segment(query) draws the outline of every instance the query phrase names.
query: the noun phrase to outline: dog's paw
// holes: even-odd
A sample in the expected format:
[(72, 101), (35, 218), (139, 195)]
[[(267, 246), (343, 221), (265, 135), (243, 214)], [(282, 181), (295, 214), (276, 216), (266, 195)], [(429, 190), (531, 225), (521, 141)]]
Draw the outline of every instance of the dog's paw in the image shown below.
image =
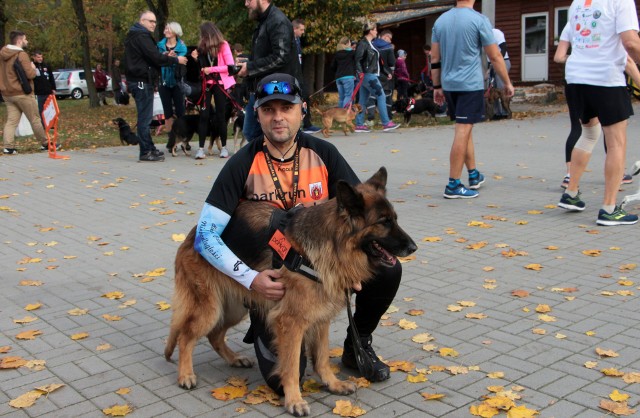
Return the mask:
[(195, 388), (197, 383), (197, 379), (195, 374), (191, 373), (183, 376), (179, 376), (178, 381), (179, 386), (184, 389), (190, 390)]
[(254, 365), (252, 360), (247, 357), (243, 356), (238, 356), (229, 364), (233, 367), (242, 368), (250, 368)]
[(310, 415), (310, 408), (307, 402), (301, 398), (291, 402), (285, 400), (285, 409), (291, 414), (297, 417), (306, 416)]
[(355, 392), (357, 387), (354, 382), (341, 380), (337, 380), (334, 384), (327, 385), (327, 389), (333, 394), (340, 395), (347, 395), (351, 394)]

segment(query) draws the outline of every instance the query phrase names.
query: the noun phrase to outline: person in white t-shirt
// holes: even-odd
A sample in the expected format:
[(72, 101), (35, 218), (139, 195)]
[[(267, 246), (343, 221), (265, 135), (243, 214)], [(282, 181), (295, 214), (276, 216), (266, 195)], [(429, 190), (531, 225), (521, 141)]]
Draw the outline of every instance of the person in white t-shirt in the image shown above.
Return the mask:
[(566, 62), (565, 73), (567, 84), (567, 103), (578, 113), (582, 126), (582, 133), (572, 152), (571, 159), (571, 175), (567, 189), (560, 199), (558, 206), (571, 211), (584, 211), (586, 204), (580, 199), (579, 182), (602, 130), (605, 135), (608, 150), (605, 161), (605, 188), (603, 202), (596, 223), (604, 226), (636, 224), (638, 215), (629, 214), (616, 203), (620, 180), (623, 176), (626, 153), (626, 134), (627, 120), (633, 113), (623, 73), (629, 55), (634, 62), (640, 62), (640, 44), (638, 20), (634, 0), (574, 0), (569, 11), (570, 16), (564, 41), (571, 43), (572, 51)]
[[(492, 31), (497, 45), (504, 60), (507, 72), (508, 73), (511, 67), (511, 64), (507, 48), (506, 38), (503, 32), (499, 29), (493, 27)], [(503, 91), (506, 83), (496, 73), (488, 58), (490, 76), (490, 80), (493, 80), (493, 87)], [(507, 118), (510, 116), (502, 105), (501, 100), (496, 100), (494, 103), (494, 119), (500, 119)]]

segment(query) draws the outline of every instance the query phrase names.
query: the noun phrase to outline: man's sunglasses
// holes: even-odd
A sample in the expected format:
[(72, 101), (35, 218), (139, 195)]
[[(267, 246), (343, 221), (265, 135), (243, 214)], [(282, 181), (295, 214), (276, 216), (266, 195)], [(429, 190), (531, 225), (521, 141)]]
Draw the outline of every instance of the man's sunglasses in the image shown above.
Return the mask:
[(256, 94), (256, 98), (260, 99), (274, 94), (300, 95), (300, 91), (298, 87), (294, 84), (287, 82), (281, 82), (276, 81), (263, 84), (260, 89)]

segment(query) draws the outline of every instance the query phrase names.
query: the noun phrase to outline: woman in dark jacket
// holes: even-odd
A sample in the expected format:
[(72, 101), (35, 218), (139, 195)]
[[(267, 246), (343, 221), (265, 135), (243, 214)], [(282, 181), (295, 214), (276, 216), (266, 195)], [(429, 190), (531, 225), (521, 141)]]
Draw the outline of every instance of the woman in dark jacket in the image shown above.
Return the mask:
[(331, 67), (335, 74), (337, 87), (339, 95), (338, 105), (341, 107), (346, 107), (352, 101), (351, 97), (353, 93), (355, 82), (355, 51), (352, 50), (350, 40), (346, 37), (342, 37), (338, 43), (337, 47), (337, 51), (332, 62)]

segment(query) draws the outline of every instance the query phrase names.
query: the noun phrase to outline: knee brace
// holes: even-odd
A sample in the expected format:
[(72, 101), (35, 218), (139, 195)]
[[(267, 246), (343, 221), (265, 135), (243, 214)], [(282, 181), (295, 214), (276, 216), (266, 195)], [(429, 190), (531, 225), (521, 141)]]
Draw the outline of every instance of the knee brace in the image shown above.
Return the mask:
[(582, 126), (582, 133), (580, 137), (575, 145), (575, 147), (591, 154), (599, 138), (601, 131), (601, 125), (602, 124), (598, 123), (590, 127)]

